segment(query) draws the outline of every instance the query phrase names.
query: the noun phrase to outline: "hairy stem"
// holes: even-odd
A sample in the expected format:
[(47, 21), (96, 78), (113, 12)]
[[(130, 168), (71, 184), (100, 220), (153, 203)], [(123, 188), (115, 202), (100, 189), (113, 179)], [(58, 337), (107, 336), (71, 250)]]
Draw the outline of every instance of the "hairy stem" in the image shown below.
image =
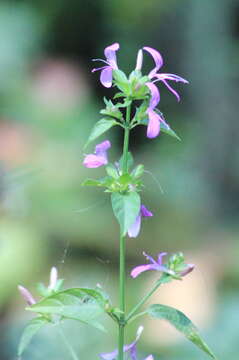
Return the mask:
[[(124, 339), (125, 317), (125, 236), (121, 235), (120, 240), (120, 264), (119, 293), (119, 297), (120, 309), (122, 313), (120, 319), (119, 325), (118, 346), (118, 360), (123, 360), (124, 356), (123, 347), (124, 349)], [(124, 135), (123, 156), (123, 174), (127, 173), (128, 169), (128, 160), (127, 162), (128, 156), (129, 138), (130, 130), (129, 128), (130, 122), (131, 104), (129, 104), (126, 111), (125, 131)]]

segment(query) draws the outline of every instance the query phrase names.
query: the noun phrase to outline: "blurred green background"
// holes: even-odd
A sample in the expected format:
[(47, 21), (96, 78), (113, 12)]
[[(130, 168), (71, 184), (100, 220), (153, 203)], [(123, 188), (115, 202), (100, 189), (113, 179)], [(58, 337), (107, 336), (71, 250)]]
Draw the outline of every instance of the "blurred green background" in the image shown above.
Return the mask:
[[(0, 360), (16, 359), (16, 349), (20, 334), (30, 315), (24, 311), (25, 304), (16, 290), (18, 284), (28, 286), (34, 294), (36, 281), (47, 281), (51, 266), (56, 265), (67, 286), (95, 286), (98, 282), (117, 302), (118, 241), (117, 236), (118, 227), (111, 210), (108, 196), (97, 189), (82, 188), (80, 184), (87, 177), (100, 177), (102, 169), (85, 169), (82, 165), (84, 152), (83, 146), (93, 124), (100, 118), (99, 111), (103, 106), (102, 97), (112, 96), (112, 90), (103, 88), (99, 82), (99, 73), (91, 74), (92, 58), (102, 58), (104, 47), (116, 41), (122, 46), (118, 54), (118, 65), (127, 73), (134, 68), (137, 49), (146, 45), (158, 49), (163, 55), (165, 63), (163, 71), (178, 74), (190, 81), (190, 86), (175, 85), (183, 97), (179, 105), (172, 94), (162, 88), (161, 109), (170, 124), (182, 139), (182, 143), (164, 134), (154, 140), (146, 139), (144, 127), (135, 130), (130, 143), (136, 162), (146, 163), (144, 202), (156, 215), (145, 222), (139, 238), (127, 240), (127, 271), (143, 261), (142, 250), (152, 254), (162, 251), (184, 251), (188, 261), (196, 264), (196, 270), (182, 282), (166, 286), (152, 300), (175, 306), (186, 313), (199, 326), (204, 337), (221, 360), (236, 359), (239, 353), (238, 335), (239, 331), (239, 245), (238, 241), (239, 183), (238, 113), (239, 5), (238, 0), (120, 0), (85, 0), (17, 1), (9, 0), (0, 2), (0, 272)], [(203, 360), (207, 357), (166, 325), (145, 319), (145, 330), (140, 343), (141, 358), (152, 352), (157, 360)], [(108, 335), (70, 321), (65, 324), (65, 332), (82, 359), (96, 359), (99, 352), (112, 350), (115, 346), (116, 330), (107, 319), (110, 330)], [(23, 360), (52, 359), (71, 359), (53, 327), (39, 333), (23, 356)], [(136, 280), (129, 279), (127, 295), (129, 308), (150, 286), (156, 275), (148, 273)], [(110, 152), (112, 161), (119, 155), (122, 144), (122, 131), (108, 135), (115, 148)], [(128, 330), (128, 342), (134, 338), (137, 323)], [(144, 68), (146, 73), (152, 66), (151, 58), (145, 56)]]

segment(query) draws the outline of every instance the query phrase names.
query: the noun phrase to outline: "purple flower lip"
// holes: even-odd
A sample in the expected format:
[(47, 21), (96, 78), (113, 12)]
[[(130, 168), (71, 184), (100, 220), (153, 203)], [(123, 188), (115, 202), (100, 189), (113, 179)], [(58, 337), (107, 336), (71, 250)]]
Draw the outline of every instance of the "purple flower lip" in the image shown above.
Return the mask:
[(109, 140), (106, 140), (101, 143), (97, 145), (96, 145), (94, 154), (90, 154), (86, 155), (84, 161), (83, 160), (83, 165), (88, 168), (97, 168), (101, 166), (108, 164), (107, 151), (111, 146), (111, 144)]
[[(140, 326), (137, 331), (136, 337), (134, 341), (133, 342), (129, 344), (124, 346), (123, 351), (133, 360), (137, 360), (137, 343), (143, 331), (143, 326)], [(116, 360), (118, 355), (118, 350), (114, 350), (113, 352), (109, 353), (103, 353), (99, 354), (100, 358), (106, 360)], [(152, 354), (145, 359), (146, 360), (153, 360)]]
[(25, 300), (30, 306), (36, 303), (36, 301), (32, 295), (29, 290), (24, 287), (20, 285), (18, 285), (18, 289), (22, 296)]
[(168, 254), (165, 252), (159, 253), (157, 261), (155, 260), (150, 256), (144, 252), (143, 253), (143, 254), (150, 263), (151, 264), (146, 264), (140, 265), (134, 268), (133, 269), (131, 272), (131, 277), (135, 278), (143, 272), (151, 270), (155, 270), (157, 271), (169, 273), (169, 274), (173, 272), (171, 271), (165, 267), (162, 263), (163, 257)]
[(189, 83), (187, 80), (177, 75), (168, 73), (158, 73), (158, 70), (162, 67), (163, 63), (163, 59), (162, 56), (157, 50), (150, 47), (143, 47), (143, 50), (147, 51), (153, 58), (154, 62), (155, 62), (155, 66), (150, 72), (148, 75), (149, 79), (154, 83), (158, 81), (162, 81), (169, 90), (171, 92), (175, 95), (178, 101), (180, 101), (180, 97), (178, 93), (168, 84), (167, 80), (171, 80), (177, 82)]
[(144, 217), (152, 217), (153, 215), (153, 213), (148, 210), (145, 205), (142, 204), (140, 208), (140, 211), (134, 222), (130, 227), (128, 230), (128, 236), (132, 238), (133, 238), (137, 237), (140, 231), (141, 223), (141, 218)]
[[(143, 331), (143, 326), (140, 326), (137, 331), (136, 337), (134, 341), (131, 343), (127, 345), (125, 345), (123, 349), (124, 353), (127, 353), (128, 356), (127, 359), (131, 358), (133, 360), (137, 360), (137, 344)], [(113, 352), (109, 353), (103, 353), (99, 354), (100, 358), (106, 360), (116, 360), (118, 356), (118, 350), (114, 350)], [(152, 355), (148, 355), (144, 360), (154, 360), (153, 356)]]
[(92, 69), (92, 73), (93, 72), (101, 70), (100, 81), (102, 85), (108, 88), (112, 87), (113, 71), (114, 70), (118, 69), (116, 55), (116, 51), (118, 51), (120, 47), (118, 43), (113, 43), (113, 44), (109, 46), (104, 49), (104, 53), (106, 58), (106, 60), (100, 59), (93, 59), (93, 61), (101, 61), (107, 65), (102, 67)]

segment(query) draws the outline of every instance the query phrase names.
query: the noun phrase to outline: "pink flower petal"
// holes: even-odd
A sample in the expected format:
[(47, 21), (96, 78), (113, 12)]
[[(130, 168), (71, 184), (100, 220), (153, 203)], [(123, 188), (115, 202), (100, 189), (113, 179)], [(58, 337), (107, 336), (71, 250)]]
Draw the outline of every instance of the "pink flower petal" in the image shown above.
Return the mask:
[(148, 120), (147, 133), (147, 137), (150, 138), (154, 138), (158, 136), (160, 131), (160, 116), (152, 110), (149, 108), (147, 112), (148, 112), (149, 122)]
[(135, 278), (143, 272), (151, 270), (157, 270), (157, 265), (151, 264), (146, 264), (144, 265), (140, 265), (134, 268), (131, 272), (131, 277)]
[(141, 205), (141, 210), (140, 208), (141, 214), (143, 217), (152, 217), (153, 215), (153, 213), (147, 209), (148, 208), (144, 205)]
[(163, 59), (160, 53), (156, 50), (150, 47), (144, 47), (143, 49), (149, 53), (153, 58), (155, 63), (155, 68), (148, 74), (149, 78), (152, 78), (162, 66), (163, 64)]
[(169, 90), (171, 92), (176, 96), (178, 103), (180, 101), (180, 97), (176, 90), (175, 90), (170, 86), (166, 80), (162, 80), (162, 81), (166, 86)]
[(105, 156), (100, 156), (93, 154), (89, 154), (88, 156), (87, 154), (83, 162), (83, 165), (88, 168), (97, 168), (101, 166), (106, 165), (108, 163), (107, 158), (103, 157)]
[(128, 235), (130, 238), (134, 238), (137, 237), (140, 231), (141, 223), (141, 214), (137, 216), (135, 222), (129, 227), (128, 231)]
[(112, 85), (112, 74), (113, 70), (111, 66), (107, 66), (109, 67), (105, 67), (102, 71), (100, 77), (100, 81), (104, 87), (105, 86), (106, 88), (110, 88)]
[(117, 65), (116, 54), (115, 52), (120, 49), (118, 48), (120, 47), (118, 43), (115, 43), (105, 48), (104, 53), (108, 63), (113, 69), (117, 69), (118, 68)]
[(160, 94), (158, 89), (156, 85), (151, 82), (147, 82), (146, 85), (149, 89), (151, 93), (151, 97), (150, 101), (149, 108), (154, 109), (158, 104), (160, 100)]

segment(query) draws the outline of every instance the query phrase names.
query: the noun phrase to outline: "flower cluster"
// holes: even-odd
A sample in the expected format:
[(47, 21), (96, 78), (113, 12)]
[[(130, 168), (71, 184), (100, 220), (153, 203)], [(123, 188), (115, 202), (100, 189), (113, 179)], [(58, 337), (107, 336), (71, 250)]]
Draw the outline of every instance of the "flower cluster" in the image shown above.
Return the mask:
[[(146, 46), (138, 51), (135, 70), (131, 75), (132, 81), (138, 74), (138, 80), (137, 84), (133, 84), (134, 86), (133, 90), (137, 90), (136, 94), (140, 86), (141, 88), (145, 85), (148, 89), (148, 93), (150, 96), (150, 101), (146, 111), (148, 119), (147, 126), (147, 138), (154, 138), (158, 136), (160, 132), (160, 125), (163, 124), (166, 129), (170, 129), (169, 125), (165, 121), (163, 117), (158, 113), (156, 108), (160, 101), (160, 93), (155, 83), (158, 82), (162, 82), (167, 87), (169, 91), (174, 94), (179, 102), (180, 96), (176, 90), (172, 88), (168, 81), (183, 82), (181, 83), (188, 84), (187, 80), (177, 75), (169, 73), (160, 73), (159, 71), (163, 65), (163, 59), (161, 54), (157, 50), (147, 46)], [(105, 67), (95, 68), (91, 71), (93, 72), (101, 70), (100, 80), (103, 86), (108, 88), (112, 86), (114, 74), (115, 76), (115, 85), (117, 86), (117, 75), (116, 71), (118, 68), (116, 57), (116, 51), (118, 51), (120, 47), (118, 43), (115, 43), (109, 46), (104, 49), (106, 60), (100, 59), (94, 59), (94, 61), (101, 61), (107, 64)], [(141, 73), (143, 62), (143, 51), (145, 51), (152, 56), (155, 64), (154, 68), (149, 73), (146, 77), (141, 77)], [(137, 95), (135, 98), (135, 92), (131, 90), (130, 96), (137, 100)], [(139, 99), (142, 99), (142, 94), (141, 92)]]
[[(115, 99), (123, 98), (123, 102), (116, 102), (115, 104), (110, 100), (105, 100), (106, 107), (99, 112), (105, 117), (98, 121), (95, 125), (91, 133), (87, 144), (103, 134), (114, 126), (120, 126), (124, 128), (125, 132), (129, 134), (130, 130), (139, 125), (147, 125), (147, 138), (154, 138), (158, 136), (161, 130), (173, 136), (177, 137), (175, 133), (166, 122), (163, 115), (157, 108), (160, 101), (160, 92), (155, 83), (161, 82), (180, 100), (179, 94), (169, 85), (168, 81), (182, 82), (185, 83), (188, 81), (177, 75), (168, 73), (160, 73), (159, 71), (163, 65), (163, 59), (161, 55), (157, 50), (146, 46), (138, 51), (135, 68), (128, 77), (118, 67), (116, 53), (120, 47), (118, 42), (106, 47), (104, 51), (106, 60), (98, 59), (94, 59), (94, 61), (102, 61), (105, 65), (99, 68), (94, 68), (91, 72), (101, 71), (100, 80), (102, 85), (108, 88), (113, 85), (121, 91), (115, 95)], [(86, 154), (83, 163), (86, 168), (97, 168), (105, 165), (107, 176), (98, 180), (89, 179), (83, 183), (86, 185), (106, 187), (106, 192), (116, 193), (124, 195), (134, 192), (139, 193), (143, 185), (141, 179), (144, 172), (144, 165), (139, 165), (130, 172), (130, 168), (133, 162), (132, 157), (129, 152), (124, 152), (121, 159), (113, 164), (108, 162), (108, 151), (111, 147), (110, 140), (106, 140), (96, 145), (94, 153)], [(141, 202), (134, 215), (134, 221), (130, 221), (127, 230), (123, 233), (127, 233), (129, 237), (137, 237), (140, 231), (141, 221), (142, 217), (151, 217), (154, 215)], [(143, 57), (144, 52), (152, 57), (154, 64), (153, 69), (146, 75), (142, 75)], [(137, 99), (137, 104), (141, 101), (141, 105), (135, 109), (134, 116), (130, 119), (130, 114), (132, 106)]]

